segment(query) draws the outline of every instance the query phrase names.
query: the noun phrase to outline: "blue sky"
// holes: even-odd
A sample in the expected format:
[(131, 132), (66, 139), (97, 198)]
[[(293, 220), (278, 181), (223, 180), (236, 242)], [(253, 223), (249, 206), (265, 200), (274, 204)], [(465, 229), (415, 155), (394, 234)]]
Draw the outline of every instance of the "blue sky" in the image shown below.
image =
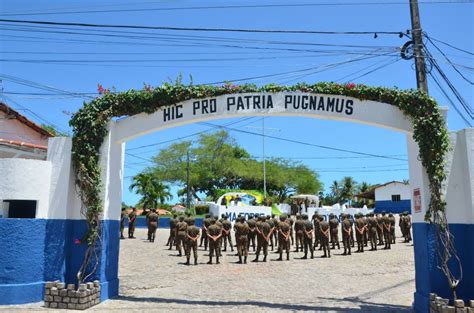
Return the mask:
[[(292, 84), (302, 81), (310, 83), (325, 81), (352, 82), (402, 88), (416, 88), (413, 61), (399, 60), (397, 49), (409, 39), (395, 35), (383, 35), (383, 31), (405, 31), (411, 28), (408, 0), (332, 1), (83, 1), (19, 1), (5, 0), (0, 3), (1, 19), (201, 28), (308, 30), (341, 32), (348, 31), (366, 31), (374, 33), (364, 35), (271, 34), (123, 29), (87, 29), (76, 27), (36, 27), (0, 21), (1, 49), (2, 100), (39, 123), (50, 123), (67, 132), (70, 112), (74, 112), (97, 91), (97, 84), (122, 90), (143, 87), (143, 83), (158, 85), (182, 75), (185, 83), (191, 74), (195, 84), (243, 79), (238, 82)], [(270, 135), (356, 151), (406, 157), (406, 143), (404, 134), (359, 124), (302, 118), (267, 117), (264, 121)], [(379, 183), (409, 178), (405, 161), (370, 158), (346, 158), (354, 155), (266, 139), (266, 156), (291, 157), (318, 171), (326, 187), (345, 176), (352, 176), (359, 182)], [(460, 1), (422, 1), (420, 8), (422, 28), (432, 37), (471, 52), (470, 54), (436, 43), (467, 79), (473, 81), (473, 30), (474, 4)], [(127, 149), (173, 139), (213, 128), (200, 123), (150, 134), (127, 143)], [(427, 45), (434, 57), (472, 109), (473, 92), (472, 85), (456, 73), (434, 46)], [(148, 163), (127, 154), (124, 187), (124, 201), (133, 205), (138, 197), (127, 190), (130, 178)], [(428, 92), (441, 104), (449, 107), (448, 127), (453, 131), (467, 126), (430, 79)], [(262, 138), (230, 131), (239, 144), (255, 156), (262, 156)], [(262, 118), (257, 117), (247, 120), (219, 120), (214, 124), (234, 123), (232, 127), (248, 131), (261, 132)], [(149, 158), (168, 145), (163, 144), (149, 148), (128, 152), (143, 158)], [(244, 78), (301, 70), (305, 68), (315, 68), (304, 74), (288, 74), (248, 80)], [(454, 104), (467, 116), (458, 102)], [(73, 96), (64, 91), (82, 93)], [(372, 56), (364, 61), (356, 58)], [(222, 6), (249, 6), (228, 8)]]

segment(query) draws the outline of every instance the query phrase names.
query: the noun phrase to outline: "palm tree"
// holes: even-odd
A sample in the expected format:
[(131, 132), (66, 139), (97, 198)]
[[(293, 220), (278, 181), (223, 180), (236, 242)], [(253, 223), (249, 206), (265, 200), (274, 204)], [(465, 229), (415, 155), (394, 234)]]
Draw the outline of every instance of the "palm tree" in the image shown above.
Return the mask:
[(332, 185), (330, 186), (331, 194), (334, 200), (338, 203), (340, 202), (341, 192), (341, 187), (338, 181), (333, 181)]
[(351, 201), (355, 193), (356, 189), (356, 183), (353, 178), (354, 177), (347, 176), (343, 178), (341, 183), (342, 185), (341, 195), (341, 199), (347, 201)]
[(169, 187), (161, 183), (159, 179), (151, 172), (143, 172), (133, 176), (132, 183), (129, 188), (131, 191), (135, 190), (135, 193), (142, 196), (139, 202), (139, 204), (143, 206), (143, 208), (152, 208), (154, 209), (158, 207), (158, 203), (163, 203), (167, 200), (173, 198), (169, 191)]

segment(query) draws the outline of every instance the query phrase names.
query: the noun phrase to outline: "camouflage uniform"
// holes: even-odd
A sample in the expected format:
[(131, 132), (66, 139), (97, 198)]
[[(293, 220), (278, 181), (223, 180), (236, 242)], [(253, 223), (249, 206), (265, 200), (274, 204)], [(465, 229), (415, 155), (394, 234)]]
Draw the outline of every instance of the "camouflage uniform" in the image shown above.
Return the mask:
[(134, 208), (132, 212), (128, 215), (129, 219), (128, 236), (130, 238), (135, 238), (134, 235), (135, 229), (136, 217), (136, 209)]
[(204, 250), (207, 250), (208, 245), (208, 241), (209, 239), (207, 235), (207, 230), (208, 228), (211, 224), (211, 217), (210, 215), (206, 215), (206, 217), (203, 221), (202, 228), (202, 235), (201, 239), (200, 246), (202, 246), (204, 240)]
[(383, 221), (381, 216), (379, 215), (381, 214), (377, 214), (375, 218), (377, 222), (377, 231), (378, 245), (384, 245), (383, 234)]
[(320, 243), (320, 236), (319, 223), (318, 214), (316, 213), (312, 216), (312, 220), (314, 228), (314, 249), (316, 249)]
[(385, 212), (382, 213), (382, 219), (384, 241), (385, 243), (384, 249), (391, 249), (391, 241), (392, 243), (391, 236), (391, 225), (389, 217), (387, 216)]
[(290, 231), (291, 245), (294, 245), (295, 239), (294, 237), (294, 233), (293, 226), (295, 222), (293, 218), (292, 219), (290, 215), (289, 217), (288, 215), (287, 222), (290, 226)]
[(209, 238), (209, 260), (208, 264), (212, 264), (212, 259), (215, 253), (216, 259), (216, 264), (219, 264), (220, 248), (220, 244), (221, 240), (220, 240), (222, 233), (222, 229), (217, 223), (215, 219), (211, 219), (211, 224), (208, 228), (207, 231), (207, 235)]
[(181, 248), (183, 247), (184, 250), (184, 248), (186, 243), (186, 239), (187, 237), (186, 232), (188, 224), (184, 221), (184, 217), (180, 215), (179, 221), (176, 225), (176, 247), (179, 253), (179, 256), (182, 256), (182, 252)]
[(351, 234), (352, 230), (351, 223), (347, 214), (343, 215), (342, 227), (342, 231), (343, 243), (344, 251), (343, 255), (351, 255)]
[(332, 214), (331, 213), (329, 222), (330, 230), (331, 237), (332, 249), (335, 249), (336, 244), (339, 250), (340, 249), (339, 236), (338, 238), (339, 232), (339, 228), (338, 230), (339, 224), (339, 222), (335, 215)]
[(329, 244), (330, 234), (330, 228), (329, 223), (324, 220), (323, 216), (318, 216), (319, 220), (319, 224), (321, 233), (321, 244), (324, 254), (322, 257), (330, 257), (330, 248)]
[(200, 232), (199, 228), (194, 225), (195, 221), (193, 218), (189, 218), (188, 221), (188, 226), (186, 230), (186, 239), (185, 252), (187, 260), (186, 265), (190, 265), (190, 258), (191, 250), (193, 250), (194, 258), (194, 264), (197, 265), (198, 256), (197, 251), (197, 244)]
[(264, 259), (263, 260), (265, 263), (268, 253), (268, 248), (270, 237), (272, 230), (271, 226), (268, 223), (263, 216), (260, 216), (259, 219), (256, 224), (257, 236), (257, 245), (256, 258), (252, 261), (254, 262), (258, 262), (258, 259), (261, 251), (263, 250)]
[(270, 237), (270, 241), (269, 243), (271, 247), (272, 252), (274, 249), (274, 238), (273, 233), (276, 232), (275, 226), (276, 228), (276, 226), (270, 216), (267, 216), (266, 219), (267, 222), (270, 226), (272, 230), (272, 235)]
[(120, 230), (120, 237), (121, 239), (125, 239), (123, 233), (125, 226), (125, 221), (127, 217), (127, 214), (124, 208), (121, 213)]
[(159, 216), (153, 211), (151, 211), (148, 215), (147, 220), (148, 218), (148, 239), (150, 242), (154, 242), (156, 234), (156, 230), (158, 226)]
[(171, 219), (170, 217), (170, 222), (169, 226), (170, 228), (170, 232), (167, 245), (169, 245), (169, 250), (171, 250), (174, 243), (176, 246), (176, 224), (178, 223), (177, 216), (175, 213)]
[(224, 244), (224, 248), (223, 251), (227, 251), (227, 241), (229, 242), (229, 246), (232, 252), (234, 251), (232, 243), (231, 234), (232, 225), (227, 216), (225, 216), (222, 222), (223, 227), (223, 231), (222, 240)]
[(391, 212), (389, 215), (390, 226), (391, 238), (391, 243), (393, 244), (397, 243), (396, 242), (395, 230), (396, 220), (393, 214)]
[(358, 247), (357, 252), (364, 252), (365, 236), (366, 230), (366, 226), (362, 216), (360, 214), (356, 215), (355, 225), (355, 229), (357, 244)]
[(303, 240), (304, 229), (303, 231), (304, 226), (304, 222), (302, 219), (301, 215), (297, 215), (296, 218), (295, 224), (296, 240), (296, 248), (295, 252), (299, 252), (299, 247), (301, 247), (301, 251), (303, 251)]
[(247, 220), (247, 225), (249, 226), (248, 241), (248, 245), (247, 249), (249, 250), (251, 243), (253, 247), (253, 251), (255, 251), (256, 247), (255, 241), (257, 233), (256, 228), (256, 221), (254, 218)]
[(370, 235), (369, 235), (371, 246), (371, 251), (373, 250), (377, 250), (377, 234), (378, 224), (376, 218), (375, 218), (373, 213), (371, 213), (368, 218), (369, 228)]
[(221, 232), (221, 236), (219, 240), (219, 246), (217, 250), (219, 254), (219, 256), (222, 256), (222, 252), (221, 254), (222, 248), (222, 237), (223, 223), (222, 225), (223, 218), (222, 218), (218, 220), (216, 220), (215, 224), (219, 227)]
[(239, 257), (239, 262), (237, 263), (242, 263), (242, 257), (244, 257), (244, 263), (247, 263), (248, 251), (248, 237), (250, 230), (249, 226), (245, 222), (244, 218), (242, 217), (237, 220), (239, 221), (235, 223), (234, 227), (236, 239), (238, 255)]
[(304, 254), (303, 259), (307, 259), (308, 250), (310, 250), (312, 260), (314, 257), (313, 235), (314, 231), (314, 226), (312, 221), (309, 221), (308, 217), (305, 213), (303, 216), (303, 221), (304, 221), (303, 225), (304, 237)]
[(369, 226), (368, 219), (368, 215), (364, 215), (366, 216), (362, 216), (362, 219), (365, 227), (364, 236), (364, 246), (367, 247), (370, 240), (369, 238), (369, 234), (370, 232), (368, 230)]
[(277, 260), (281, 261), (282, 260), (283, 250), (286, 250), (287, 260), (289, 260), (290, 246), (290, 226), (286, 221), (286, 215), (281, 215), (280, 217), (280, 221), (278, 224), (278, 232), (279, 252), (280, 256)]

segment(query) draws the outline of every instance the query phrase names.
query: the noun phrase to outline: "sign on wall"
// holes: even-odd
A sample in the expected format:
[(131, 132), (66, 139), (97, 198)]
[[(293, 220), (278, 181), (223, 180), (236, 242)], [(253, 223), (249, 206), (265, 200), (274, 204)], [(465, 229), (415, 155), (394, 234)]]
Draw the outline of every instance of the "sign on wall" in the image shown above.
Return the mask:
[(417, 213), (421, 213), (421, 195), (420, 188), (417, 188), (413, 190), (413, 194), (414, 208), (414, 212)]

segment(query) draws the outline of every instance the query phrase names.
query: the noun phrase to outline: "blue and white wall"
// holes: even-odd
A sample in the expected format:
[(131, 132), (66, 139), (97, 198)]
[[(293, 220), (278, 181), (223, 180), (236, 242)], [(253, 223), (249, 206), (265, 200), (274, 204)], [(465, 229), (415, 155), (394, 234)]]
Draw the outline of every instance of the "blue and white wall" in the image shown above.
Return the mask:
[[(466, 300), (474, 299), (474, 173), (474, 129), (465, 129), (451, 134), (452, 151), (449, 156), (447, 164), (447, 170), (448, 176), (444, 188), (447, 205), (447, 218), (450, 230), (453, 235), (455, 248), (461, 260), (463, 269), (463, 278), (457, 289), (458, 298)], [(437, 267), (437, 260), (435, 235), (433, 227), (424, 221), (424, 215), (429, 202), (429, 195), (422, 191), (421, 198), (421, 213), (414, 212), (414, 205), (412, 201), (413, 235), (415, 247), (415, 257), (416, 291), (414, 295), (414, 307), (417, 312), (428, 312), (428, 305), (429, 293), (433, 292), (445, 298), (452, 298), (447, 279)], [(412, 190), (427, 184), (427, 177), (418, 163), (410, 161), (410, 186)], [(417, 149), (413, 141), (408, 140), (409, 158), (415, 157)], [(450, 262), (451, 269), (456, 276), (460, 273), (455, 262)]]
[[(36, 219), (26, 219), (0, 218), (0, 304), (16, 304), (42, 301), (43, 297), (44, 281), (59, 280), (69, 283), (77, 283), (76, 276), (87, 245), (75, 243), (77, 239), (81, 240), (86, 230), (86, 224), (80, 213), (81, 205), (74, 189), (74, 181), (71, 166), (71, 138), (51, 138), (49, 144), (47, 161), (16, 159), (0, 159), (0, 172), (2, 176), (0, 183), (0, 199), (37, 200)], [(102, 251), (99, 269), (94, 279), (99, 279), (102, 284), (102, 298), (106, 299), (118, 295), (118, 273), (119, 229), (118, 217), (112, 220), (108, 214), (104, 214), (102, 240)], [(116, 210), (120, 213), (120, 207)]]
[[(374, 212), (379, 213), (385, 211), (388, 213), (400, 213), (411, 210), (411, 190), (409, 185), (401, 182), (392, 182), (385, 185), (380, 186), (375, 189), (375, 208)], [(400, 201), (393, 201), (392, 198), (393, 195), (400, 195)]]

